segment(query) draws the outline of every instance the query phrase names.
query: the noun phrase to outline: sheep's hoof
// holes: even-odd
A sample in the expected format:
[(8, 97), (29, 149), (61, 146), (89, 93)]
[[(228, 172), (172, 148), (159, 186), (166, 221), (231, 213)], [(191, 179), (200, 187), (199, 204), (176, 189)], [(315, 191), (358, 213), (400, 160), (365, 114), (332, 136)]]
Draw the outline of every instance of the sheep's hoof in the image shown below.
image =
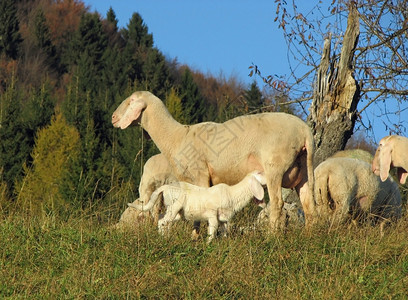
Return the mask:
[(192, 240), (194, 241), (198, 240), (199, 236), (199, 234), (197, 230), (195, 228), (192, 232), (191, 237)]

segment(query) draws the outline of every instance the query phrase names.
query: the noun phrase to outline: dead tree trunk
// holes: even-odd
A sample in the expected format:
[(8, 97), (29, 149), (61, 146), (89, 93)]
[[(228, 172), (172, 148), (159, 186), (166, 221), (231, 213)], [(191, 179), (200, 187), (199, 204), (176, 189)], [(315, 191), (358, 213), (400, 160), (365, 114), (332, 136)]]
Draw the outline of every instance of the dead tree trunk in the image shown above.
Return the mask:
[(324, 48), (315, 86), (313, 100), (310, 110), (308, 121), (313, 133), (315, 141), (315, 155), (314, 160), (315, 166), (339, 150), (343, 149), (353, 132), (356, 116), (357, 105), (360, 99), (360, 89), (357, 82), (353, 76), (353, 58), (359, 35), (359, 17), (355, 4), (351, 4), (347, 24), (347, 28), (343, 40), (343, 46), (339, 60), (331, 56), (331, 35), (324, 41)]

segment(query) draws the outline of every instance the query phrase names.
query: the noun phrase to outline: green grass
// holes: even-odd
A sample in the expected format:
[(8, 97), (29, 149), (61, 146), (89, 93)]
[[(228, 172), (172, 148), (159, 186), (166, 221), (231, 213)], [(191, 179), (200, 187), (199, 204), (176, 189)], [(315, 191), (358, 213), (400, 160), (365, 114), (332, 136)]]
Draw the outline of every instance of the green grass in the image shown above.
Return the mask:
[(90, 218), (73, 218), (64, 222), (52, 219), (38, 219), (13, 215), (0, 219), (0, 298), (5, 299), (94, 299), (259, 299), (405, 299), (408, 294), (408, 220), (404, 219), (386, 230), (384, 237), (379, 238), (379, 227), (341, 228), (330, 231), (319, 229), (309, 233), (299, 229), (293, 228), (284, 233), (273, 235), (264, 230), (260, 230), (244, 234), (234, 233), (226, 238), (219, 238), (207, 245), (204, 238), (194, 242), (190, 240), (191, 224), (180, 222), (173, 227), (170, 238), (160, 236), (151, 224), (141, 225), (133, 231), (111, 231), (108, 226)]

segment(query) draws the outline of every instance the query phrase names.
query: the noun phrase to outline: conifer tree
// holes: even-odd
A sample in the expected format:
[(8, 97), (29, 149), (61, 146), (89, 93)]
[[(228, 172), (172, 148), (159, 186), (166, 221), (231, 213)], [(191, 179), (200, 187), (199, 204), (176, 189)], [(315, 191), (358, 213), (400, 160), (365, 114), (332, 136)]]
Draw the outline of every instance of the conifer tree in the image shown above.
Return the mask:
[(48, 126), (54, 113), (55, 104), (56, 102), (55, 98), (51, 95), (52, 87), (49, 81), (45, 81), (40, 88), (36, 89), (31, 89), (29, 97), (22, 109), (22, 113), (24, 117), (24, 122), (26, 130), (26, 135), (28, 139), (30, 147), (34, 147), (34, 141), (35, 135), (38, 129)]
[(122, 93), (126, 87), (128, 77), (126, 73), (127, 66), (127, 62), (123, 54), (124, 41), (123, 38), (119, 32), (117, 27), (118, 21), (111, 6), (107, 13), (107, 18), (105, 24), (108, 40), (108, 46), (105, 51), (103, 63), (103, 69), (101, 74), (102, 80), (101, 85), (105, 87), (105, 97), (107, 97), (111, 100), (110, 104), (113, 104), (113, 99), (117, 94)]
[(191, 71), (187, 67), (183, 74), (181, 79), (180, 90), (180, 95), (185, 119), (188, 124), (193, 124), (198, 123), (204, 121), (206, 113), (205, 107), (204, 100), (200, 93), (197, 85), (194, 81)]
[(58, 58), (56, 53), (56, 49), (52, 42), (51, 38), (51, 34), (48, 25), (47, 26), (45, 15), (42, 9), (39, 9), (36, 15), (35, 20), (35, 27), (34, 29), (37, 40), (37, 45), (46, 55), (50, 66), (54, 69), (58, 69)]
[(22, 207), (30, 207), (32, 213), (38, 213), (42, 210), (58, 210), (62, 212), (64, 208), (70, 206), (70, 202), (66, 200), (60, 192), (60, 187), (64, 178), (65, 170), (79, 157), (80, 143), (79, 132), (72, 126), (68, 125), (61, 113), (57, 113), (52, 120), (50, 125), (43, 129), (39, 130), (35, 143), (35, 146), (31, 155), (33, 160), (32, 168), (25, 167), (25, 179), (18, 184), (18, 200), (23, 204)]
[(147, 50), (153, 46), (153, 39), (152, 35), (148, 33), (148, 28), (144, 23), (142, 17), (137, 13), (133, 13), (133, 14), (126, 29), (122, 29), (122, 34), (124, 38), (125, 43), (125, 47), (123, 53), (124, 59), (126, 62), (126, 66), (125, 73), (127, 74), (130, 81), (133, 82), (137, 81), (142, 82), (144, 78), (143, 77), (143, 69), (144, 59), (143, 55), (145, 55)]
[(123, 33), (125, 40), (129, 46), (136, 48), (140, 47), (151, 48), (153, 45), (153, 36), (148, 33), (148, 28), (145, 24), (141, 16), (137, 13), (133, 13), (126, 30), (123, 30)]
[(264, 100), (261, 92), (258, 87), (256, 82), (254, 81), (251, 85), (249, 89), (245, 91), (244, 96), (245, 99), (248, 107), (248, 111), (251, 112), (259, 112), (259, 110), (264, 104)]
[(147, 57), (144, 62), (142, 70), (144, 82), (147, 82), (147, 89), (160, 98), (164, 98), (170, 85), (170, 76), (169, 71), (164, 57), (157, 48), (153, 48), (147, 51)]
[(72, 56), (72, 61), (77, 67), (76, 74), (82, 79), (79, 83), (79, 88), (83, 91), (87, 91), (96, 92), (98, 88), (99, 82), (103, 68), (103, 58), (107, 45), (107, 36), (103, 31), (102, 24), (97, 14), (85, 13), (81, 18), (80, 24), (75, 37), (72, 47), (73, 51)]
[(118, 26), (117, 28), (118, 21), (116, 17), (116, 15), (112, 7), (110, 7), (107, 13), (107, 15), (106, 19), (109, 25), (110, 24), (112, 26), (112, 30), (113, 32), (117, 32), (118, 30)]
[(13, 191), (15, 183), (22, 175), (23, 170), (22, 167), (23, 163), (28, 159), (30, 152), (29, 140), (25, 131), (25, 126), (23, 122), (21, 100), (21, 95), (17, 87), (15, 77), (13, 76), (12, 80), (4, 93), (0, 95), (0, 170), (2, 179), (7, 185), (9, 189), (9, 192)]
[(175, 88), (171, 88), (166, 98), (166, 102), (165, 103), (168, 110), (174, 119), (183, 124), (187, 122), (184, 118), (182, 105), (181, 100), (182, 99), (178, 96)]
[(17, 17), (17, 13), (16, 2), (13, 0), (2, 0), (0, 3), (0, 54), (4, 54), (8, 57), (15, 60), (18, 56), (20, 47), (22, 40), (21, 35), (19, 31), (19, 22)]

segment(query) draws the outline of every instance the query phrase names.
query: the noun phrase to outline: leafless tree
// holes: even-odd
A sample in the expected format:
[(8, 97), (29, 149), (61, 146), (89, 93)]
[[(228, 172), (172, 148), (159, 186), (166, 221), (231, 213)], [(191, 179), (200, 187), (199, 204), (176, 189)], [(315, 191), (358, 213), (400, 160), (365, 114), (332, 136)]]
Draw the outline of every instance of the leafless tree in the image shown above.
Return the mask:
[(252, 66), (252, 72), (262, 77), (265, 83), (280, 88), (290, 99), (289, 103), (296, 102), (301, 106), (313, 131), (316, 144), (315, 162), (318, 163), (336, 151), (344, 148), (357, 124), (359, 129), (364, 129), (367, 135), (374, 137), (373, 122), (381, 121), (386, 130), (393, 134), (405, 134), (408, 126), (408, 31), (408, 0), (383, 1), (375, 0), (356, 1), (334, 0), (329, 5), (317, 0), (315, 6), (308, 1), (299, 1), (276, 0), (277, 7), (275, 20), (283, 32), (288, 48), (287, 56), (290, 67), (289, 75), (284, 78), (277, 78), (273, 76), (263, 76), (257, 66)]

